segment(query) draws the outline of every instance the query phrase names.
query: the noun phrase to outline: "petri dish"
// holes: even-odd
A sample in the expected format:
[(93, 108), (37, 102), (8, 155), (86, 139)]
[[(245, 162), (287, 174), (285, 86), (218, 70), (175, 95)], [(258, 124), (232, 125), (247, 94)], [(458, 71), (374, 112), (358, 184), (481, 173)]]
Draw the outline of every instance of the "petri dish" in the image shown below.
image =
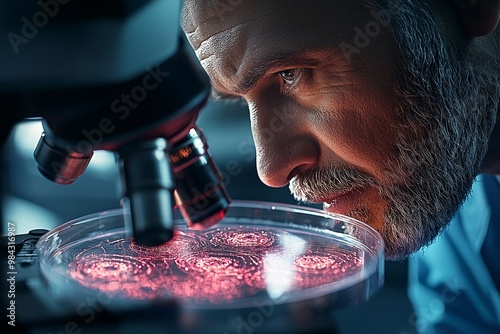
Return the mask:
[(188, 229), (179, 211), (174, 212), (174, 238), (167, 243), (154, 247), (143, 247), (134, 243), (124, 222), (124, 216), (130, 214), (119, 209), (93, 214), (64, 223), (44, 235), (37, 244), (40, 273), (45, 285), (55, 299), (61, 302), (76, 305), (89, 296), (98, 297), (111, 309), (120, 309), (171, 300), (185, 309), (232, 309), (254, 307), (256, 299), (277, 305), (320, 300), (334, 307), (366, 301), (382, 287), (384, 276), (383, 242), (380, 235), (368, 225), (351, 218), (305, 207), (273, 203), (246, 201), (233, 201), (224, 219), (214, 227), (201, 231)]

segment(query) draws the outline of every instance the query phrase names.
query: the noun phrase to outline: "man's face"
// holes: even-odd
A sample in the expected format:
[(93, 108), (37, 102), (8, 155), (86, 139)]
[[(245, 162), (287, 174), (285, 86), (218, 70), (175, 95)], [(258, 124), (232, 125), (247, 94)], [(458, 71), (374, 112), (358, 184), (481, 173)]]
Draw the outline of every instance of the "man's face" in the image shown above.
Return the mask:
[[(272, 187), (288, 185), (298, 201), (323, 202), (326, 210), (343, 214), (362, 220), (378, 230), (385, 239), (387, 258), (402, 258), (430, 242), (448, 222), (468, 193), (485, 149), (489, 132), (474, 137), (478, 129), (492, 127), (481, 104), (479, 79), (467, 63), (457, 64), (442, 41), (435, 24), (415, 7), (399, 4), (383, 9), (367, 6), (361, 1), (264, 1), (185, 1), (183, 27), (202, 65), (211, 78), (214, 89), (222, 95), (242, 97), (248, 102), (253, 136), (256, 144), (258, 173), (263, 182)], [(455, 88), (457, 82), (463, 83), (460, 88)], [(464, 107), (470, 103), (474, 105), (468, 109)]]

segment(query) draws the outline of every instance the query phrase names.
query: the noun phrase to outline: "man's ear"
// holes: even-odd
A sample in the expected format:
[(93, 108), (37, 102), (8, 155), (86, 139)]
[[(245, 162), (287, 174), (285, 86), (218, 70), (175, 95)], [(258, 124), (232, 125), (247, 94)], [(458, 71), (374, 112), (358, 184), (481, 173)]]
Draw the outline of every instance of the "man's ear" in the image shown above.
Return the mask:
[(451, 0), (452, 5), (453, 4), (460, 19), (462, 27), (467, 34), (473, 37), (486, 35), (494, 31), (499, 22), (500, 14), (500, 0)]

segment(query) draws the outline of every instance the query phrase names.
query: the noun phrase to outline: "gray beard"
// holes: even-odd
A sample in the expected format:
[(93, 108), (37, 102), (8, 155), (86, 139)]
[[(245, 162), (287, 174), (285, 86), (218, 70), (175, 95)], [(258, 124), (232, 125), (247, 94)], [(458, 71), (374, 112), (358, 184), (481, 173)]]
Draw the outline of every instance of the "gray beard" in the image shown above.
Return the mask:
[[(478, 74), (472, 62), (459, 54), (455, 49), (444, 40), (428, 7), (420, 2), (395, 0), (385, 7), (371, 4), (375, 10), (388, 9), (393, 14), (388, 28), (399, 45), (401, 70), (394, 87), (395, 95), (402, 101), (400, 109), (398, 122), (402, 124), (396, 151), (392, 153), (384, 168), (381, 182), (354, 170), (337, 169), (333, 167), (312, 170), (293, 179), (290, 183), (290, 189), (296, 199), (304, 201), (322, 194), (327, 195), (340, 190), (348, 190), (359, 183), (368, 184), (378, 189), (380, 194), (388, 203), (388, 208), (384, 215), (385, 223), (380, 231), (385, 243), (385, 255), (387, 259), (402, 259), (431, 243), (450, 221), (469, 194), (473, 181), (479, 173), (479, 167), (488, 147), (488, 140), (494, 125), (500, 97), (500, 77), (493, 78)], [(365, 214), (354, 218), (370, 220), (370, 211), (363, 207), (354, 210)], [(413, 138), (408, 138), (407, 134), (413, 134)]]

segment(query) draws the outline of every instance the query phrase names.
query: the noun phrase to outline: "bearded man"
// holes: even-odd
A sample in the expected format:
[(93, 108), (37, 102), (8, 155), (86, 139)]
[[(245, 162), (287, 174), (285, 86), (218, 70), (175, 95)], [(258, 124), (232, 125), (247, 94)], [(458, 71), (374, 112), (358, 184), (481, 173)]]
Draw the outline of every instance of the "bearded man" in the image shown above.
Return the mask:
[[(182, 15), (183, 28), (199, 60), (210, 77), (215, 95), (222, 98), (241, 98), (247, 102), (257, 154), (257, 167), (260, 179), (270, 187), (288, 186), (296, 199), (306, 202), (323, 202), (325, 210), (351, 216), (369, 224), (384, 237), (386, 259), (403, 259), (410, 256), (410, 293), (417, 315), (416, 328), (422, 332), (500, 332), (500, 263), (495, 257), (500, 251), (497, 240), (500, 236), (500, 184), (496, 174), (500, 174), (500, 31), (497, 27), (500, 14), (500, 1), (494, 0), (348, 0), (277, 1), (269, 0), (186, 0)], [(428, 313), (430, 303), (440, 305)]]

